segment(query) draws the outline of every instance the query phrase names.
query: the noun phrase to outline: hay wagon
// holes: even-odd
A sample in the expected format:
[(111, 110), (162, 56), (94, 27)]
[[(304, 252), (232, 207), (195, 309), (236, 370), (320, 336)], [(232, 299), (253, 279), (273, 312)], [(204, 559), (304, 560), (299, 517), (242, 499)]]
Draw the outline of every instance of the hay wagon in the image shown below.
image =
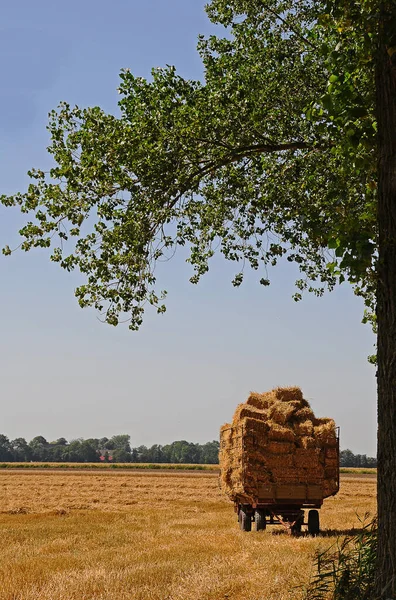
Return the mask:
[[(281, 525), (291, 534), (300, 533), (303, 525), (307, 525), (308, 532), (312, 535), (317, 535), (320, 530), (319, 511), (323, 503), (323, 490), (321, 485), (303, 484), (273, 484), (261, 485), (258, 496), (253, 503), (247, 503), (243, 498), (234, 500), (234, 504), (241, 530), (251, 532), (252, 522), (255, 522), (256, 531), (265, 530), (268, 523)], [(309, 509), (307, 522), (305, 516), (304, 509)]]
[[(336, 438), (331, 449), (324, 447), (299, 451), (300, 461), (308, 460), (309, 452), (313, 456), (318, 467), (309, 469), (291, 466), (296, 462), (296, 455), (280, 455), (285, 458), (275, 457), (275, 461), (291, 461), (289, 466), (282, 469), (271, 469), (268, 465), (271, 458), (268, 454), (266, 463), (261, 466), (252, 459), (254, 452), (260, 445), (260, 435), (254, 435), (254, 430), (247, 431), (245, 427), (240, 425), (237, 432), (235, 427), (221, 429), (220, 447), (226, 447), (227, 458), (234, 457), (227, 465), (229, 473), (237, 473), (239, 478), (238, 486), (234, 490), (232, 497), (241, 530), (250, 532), (254, 521), (257, 532), (266, 529), (267, 524), (278, 524), (284, 527), (290, 535), (301, 533), (302, 528), (305, 524), (310, 535), (317, 535), (320, 530), (319, 510), (325, 498), (336, 494), (339, 489), (339, 427), (336, 431)], [(253, 476), (256, 482), (254, 492), (248, 480)], [(331, 488), (325, 474), (331, 473)], [(306, 521), (304, 509), (308, 510), (308, 516)], [(230, 433), (233, 447), (230, 447)], [(317, 475), (319, 469), (323, 475)]]

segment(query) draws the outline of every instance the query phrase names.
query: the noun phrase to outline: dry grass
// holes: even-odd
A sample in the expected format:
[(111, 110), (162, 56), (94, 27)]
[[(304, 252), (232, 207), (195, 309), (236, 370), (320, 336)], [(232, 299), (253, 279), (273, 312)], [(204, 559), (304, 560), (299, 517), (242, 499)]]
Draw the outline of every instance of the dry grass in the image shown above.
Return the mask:
[(216, 473), (140, 472), (116, 472), (1, 471), (0, 480), (2, 561), (0, 567), (0, 600), (291, 600), (299, 600), (299, 592), (291, 588), (305, 582), (309, 576), (314, 550), (330, 545), (338, 533), (359, 525), (356, 515), (375, 510), (375, 478), (343, 475), (340, 495), (325, 501), (321, 516), (322, 527), (328, 530), (326, 536), (315, 538), (306, 537), (290, 538), (275, 527), (263, 532), (244, 533), (239, 531), (231, 503), (220, 494)]

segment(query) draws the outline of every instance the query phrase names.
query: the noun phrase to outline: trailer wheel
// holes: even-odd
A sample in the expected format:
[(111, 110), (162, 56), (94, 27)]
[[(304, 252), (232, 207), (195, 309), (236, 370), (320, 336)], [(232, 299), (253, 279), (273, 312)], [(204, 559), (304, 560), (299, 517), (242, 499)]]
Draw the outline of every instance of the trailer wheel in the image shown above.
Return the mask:
[(266, 516), (264, 511), (262, 510), (256, 509), (255, 514), (256, 531), (265, 530), (266, 528)]
[(239, 519), (240, 529), (243, 531), (247, 531), (247, 532), (251, 531), (251, 527), (252, 521), (251, 514), (247, 513), (242, 507), (239, 512)]
[(310, 510), (308, 514), (308, 531), (310, 535), (318, 535), (320, 531), (319, 516), (319, 512), (316, 510)]

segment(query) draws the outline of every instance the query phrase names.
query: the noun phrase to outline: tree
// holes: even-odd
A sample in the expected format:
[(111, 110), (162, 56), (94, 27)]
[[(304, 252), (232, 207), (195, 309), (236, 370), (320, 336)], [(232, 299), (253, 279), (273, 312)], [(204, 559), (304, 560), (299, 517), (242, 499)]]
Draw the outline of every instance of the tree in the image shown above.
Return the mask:
[(157, 444), (153, 444), (148, 450), (149, 462), (157, 463), (161, 463), (164, 462), (164, 455), (162, 446)]
[[(112, 436), (110, 441), (113, 448), (117, 449), (121, 449), (129, 453), (131, 452), (130, 441), (130, 435), (128, 434), (121, 434)], [(107, 447), (110, 448), (109, 444), (107, 444)]]
[(29, 447), (31, 448), (32, 456), (33, 461), (46, 461), (50, 460), (49, 455), (49, 445), (46, 439), (42, 436), (35, 436), (29, 443)]
[(68, 441), (63, 437), (60, 438), (53, 442), (51, 442), (51, 444), (61, 446), (66, 446), (68, 445)]
[[(160, 257), (171, 255), (180, 246), (188, 246), (195, 284), (207, 269), (217, 246), (227, 259), (252, 266), (262, 286), (269, 285), (267, 270), (283, 257), (297, 264), (301, 272), (295, 297), (298, 301), (306, 288), (319, 295), (347, 279), (363, 297), (378, 328), (378, 597), (396, 597), (396, 523), (393, 506), (396, 495), (396, 321), (394, 317), (396, 294), (396, 9), (395, 0), (212, 0), (206, 9), (211, 20), (228, 28), (228, 36), (198, 40), (205, 71), (204, 82), (182, 79), (173, 67), (153, 70), (151, 82), (123, 70), (119, 89), (121, 117), (105, 114), (99, 107), (84, 109), (63, 104), (50, 117), (51, 151), (57, 165), (47, 174), (40, 170), (31, 170), (32, 183), (26, 193), (1, 198), (5, 205), (19, 204), (23, 212), (33, 212), (36, 218), (22, 229), (22, 248), (49, 247), (57, 235), (61, 242), (50, 257), (68, 271), (78, 267), (87, 281), (75, 291), (81, 306), (95, 306), (113, 326), (127, 313), (131, 329), (139, 328), (147, 301), (163, 313), (163, 293), (156, 289), (154, 267)], [(75, 249), (66, 255), (66, 239), (75, 237)], [(233, 284), (242, 284), (243, 268), (237, 270)], [(82, 235), (82, 226), (91, 227), (90, 233)]]
[(132, 454), (133, 460), (134, 462), (138, 462), (145, 463), (150, 462), (149, 450), (148, 449), (145, 445), (142, 445), (134, 449), (134, 453)]
[(110, 449), (110, 443), (112, 447), (112, 455), (115, 462), (131, 462), (131, 457), (130, 436), (127, 434), (120, 434), (112, 436), (111, 440), (107, 443), (106, 447)]
[(340, 467), (354, 467), (373, 468), (377, 468), (377, 459), (373, 457), (367, 457), (367, 455), (355, 455), (351, 450), (348, 449), (340, 451)]
[(213, 440), (212, 442), (208, 442), (202, 446), (202, 461), (206, 464), (217, 464), (219, 461), (219, 451), (220, 445), (217, 440)]
[(98, 462), (98, 452), (95, 443), (91, 440), (81, 440), (80, 455), (83, 462)]
[(12, 451), (11, 447), (10, 442), (7, 436), (0, 434), (0, 460), (4, 461), (8, 461), (12, 460)]
[(16, 438), (10, 442), (11, 448), (12, 450), (13, 460), (23, 462), (30, 461), (32, 457), (32, 452), (31, 448), (28, 444), (24, 438)]
[(126, 463), (131, 462), (131, 454), (123, 448), (116, 448), (112, 451), (113, 461), (115, 462)]
[(396, 597), (396, 523), (394, 506), (396, 494), (396, 366), (396, 329), (395, 312), (396, 288), (396, 94), (396, 3), (388, 1), (380, 4), (381, 16), (379, 26), (379, 49), (376, 64), (376, 112), (378, 124), (378, 224), (379, 234), (378, 257), (377, 319), (378, 327), (378, 369), (377, 374), (378, 392), (378, 576), (377, 594), (386, 597)]

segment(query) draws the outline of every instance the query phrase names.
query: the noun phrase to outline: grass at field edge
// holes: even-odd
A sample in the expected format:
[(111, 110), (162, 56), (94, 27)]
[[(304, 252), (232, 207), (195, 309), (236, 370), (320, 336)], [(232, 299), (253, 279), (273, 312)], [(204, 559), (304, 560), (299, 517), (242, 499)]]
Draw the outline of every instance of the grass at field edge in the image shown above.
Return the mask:
[[(0, 470), (13, 469), (68, 469), (66, 470), (74, 469), (78, 470), (85, 469), (95, 469), (99, 470), (108, 469), (147, 470), (151, 469), (155, 470), (212, 471), (217, 471), (220, 465), (214, 464), (186, 464), (180, 463), (176, 464), (160, 463), (67, 463), (28, 462), (24, 463), (4, 462), (0, 464)], [(373, 468), (347, 468), (343, 467), (339, 469), (341, 474), (376, 474), (377, 469)]]
[(219, 466), (215, 464), (179, 464), (157, 463), (70, 463), (28, 462), (24, 463), (8, 462), (0, 463), (0, 470), (13, 469), (74, 469), (78, 470), (85, 469), (96, 469), (100, 470), (109, 469), (118, 469), (145, 470), (149, 469), (162, 470), (194, 470), (209, 471), (218, 470)]

